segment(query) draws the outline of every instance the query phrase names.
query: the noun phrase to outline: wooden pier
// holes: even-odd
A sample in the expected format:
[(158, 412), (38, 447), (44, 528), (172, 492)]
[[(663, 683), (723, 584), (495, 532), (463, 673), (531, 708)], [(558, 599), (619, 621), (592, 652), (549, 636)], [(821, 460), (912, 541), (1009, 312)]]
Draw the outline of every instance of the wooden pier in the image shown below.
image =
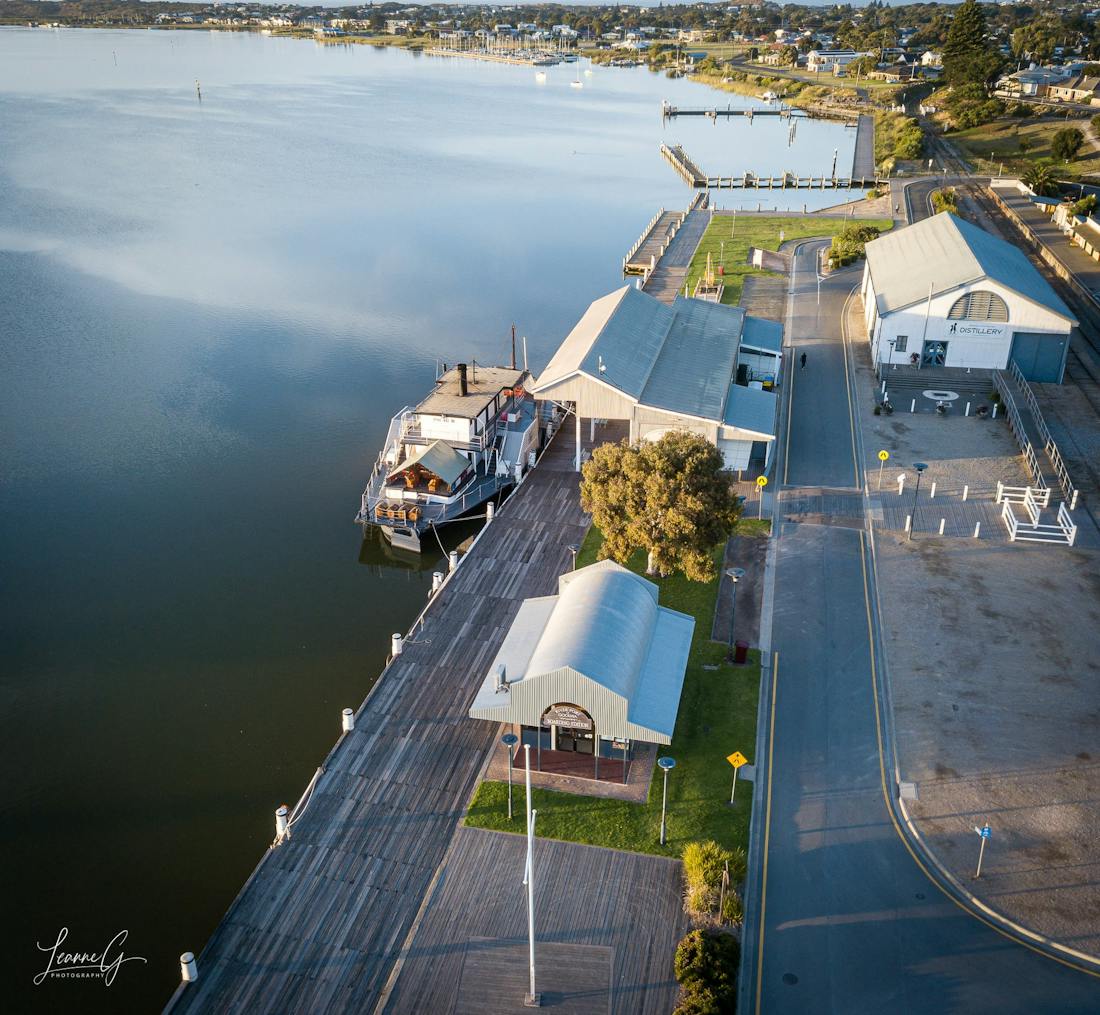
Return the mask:
[(693, 162), (680, 145), (668, 146), (663, 143), (659, 146), (661, 153), (681, 177), (689, 186), (706, 188), (707, 184), (707, 177), (697, 165)]
[(699, 116), (714, 119), (721, 117), (742, 117), (751, 120), (757, 117), (777, 117), (783, 119), (795, 117), (811, 118), (811, 113), (805, 110), (784, 106), (777, 108), (732, 107), (688, 108), (675, 107), (665, 102), (662, 106), (662, 116), (669, 119), (684, 116)]
[(650, 222), (641, 236), (623, 259), (622, 266), (625, 275), (644, 275), (653, 270), (685, 219), (686, 212), (669, 212), (662, 207)]
[(763, 175), (748, 171), (739, 175), (721, 176), (709, 176), (701, 170), (679, 145), (669, 147), (661, 144), (661, 153), (686, 183), (697, 189), (854, 189), (862, 189), (874, 186), (881, 182), (873, 175), (856, 177), (849, 175), (802, 176), (789, 171), (776, 175)]
[[(468, 718), (468, 708), (523, 599), (555, 592), (558, 576), (570, 568), (570, 544), (580, 544), (589, 523), (581, 508), (569, 429), (548, 446), (535, 468), (487, 526), (408, 634), (402, 653), (388, 665), (355, 715), (354, 729), (340, 737), (300, 801), (289, 837), (268, 849), (197, 959), (198, 980), (182, 984), (165, 1009), (171, 1012), (246, 1011), (269, 1012), (371, 1011), (390, 988), (407, 940), (453, 840), (466, 804), (499, 730)], [(466, 879), (468, 898), (480, 895), (480, 883)], [(630, 898), (636, 886), (615, 883), (615, 889)], [(637, 985), (644, 973), (631, 969), (629, 982)], [(611, 438), (597, 430), (598, 442)]]

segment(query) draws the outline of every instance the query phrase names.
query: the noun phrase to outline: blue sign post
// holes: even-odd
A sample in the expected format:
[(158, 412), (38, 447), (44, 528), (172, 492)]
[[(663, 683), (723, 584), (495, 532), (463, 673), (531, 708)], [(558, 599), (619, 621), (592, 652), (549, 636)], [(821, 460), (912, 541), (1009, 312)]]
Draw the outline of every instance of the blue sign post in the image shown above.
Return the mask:
[(982, 827), (974, 826), (974, 831), (980, 836), (980, 847), (975, 879), (980, 878), (982, 864), (986, 842), (991, 836), (991, 827), (985, 823)]

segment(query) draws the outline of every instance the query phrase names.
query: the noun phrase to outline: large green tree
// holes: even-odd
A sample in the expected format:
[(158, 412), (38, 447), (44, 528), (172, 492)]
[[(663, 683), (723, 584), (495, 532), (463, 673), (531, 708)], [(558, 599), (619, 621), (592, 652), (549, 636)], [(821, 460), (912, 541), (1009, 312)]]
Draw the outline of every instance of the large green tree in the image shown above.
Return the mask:
[(966, 0), (958, 8), (952, 18), (943, 50), (943, 64), (945, 77), (950, 84), (954, 85), (972, 82), (985, 83), (995, 76), (1001, 64), (1000, 57), (986, 39), (986, 25), (984, 12), (976, 0)]
[(604, 536), (600, 556), (625, 564), (638, 549), (648, 552), (650, 573), (666, 574), (677, 570), (693, 581), (711, 581), (715, 575), (714, 548), (730, 534), (741, 512), (719, 449), (703, 437), (682, 431), (669, 431), (658, 440), (637, 445), (613, 444), (598, 446), (582, 470), (581, 503)]

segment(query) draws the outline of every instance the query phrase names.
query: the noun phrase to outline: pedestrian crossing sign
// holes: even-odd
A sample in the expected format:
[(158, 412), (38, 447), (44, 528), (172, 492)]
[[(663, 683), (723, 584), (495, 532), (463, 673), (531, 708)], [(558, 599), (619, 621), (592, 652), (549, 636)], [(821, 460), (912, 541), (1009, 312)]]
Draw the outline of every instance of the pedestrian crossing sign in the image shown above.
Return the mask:
[(736, 751), (728, 756), (726, 760), (736, 769), (738, 769), (747, 763), (747, 759), (740, 751)]
[(881, 461), (885, 461), (889, 459), (889, 452), (886, 450), (879, 450), (878, 456)]

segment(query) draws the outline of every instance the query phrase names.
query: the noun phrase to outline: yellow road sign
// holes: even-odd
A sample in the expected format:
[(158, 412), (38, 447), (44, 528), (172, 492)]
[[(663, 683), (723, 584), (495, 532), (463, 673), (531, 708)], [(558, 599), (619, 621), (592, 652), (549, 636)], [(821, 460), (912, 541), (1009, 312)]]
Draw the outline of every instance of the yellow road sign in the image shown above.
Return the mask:
[(762, 488), (766, 486), (768, 482), (767, 476), (761, 476), (757, 478), (756, 483), (758, 486)]
[(739, 751), (736, 751), (728, 756), (726, 760), (736, 769), (738, 769), (748, 763), (748, 759)]
[(879, 459), (884, 462), (890, 458), (888, 450), (880, 450), (878, 454)]

